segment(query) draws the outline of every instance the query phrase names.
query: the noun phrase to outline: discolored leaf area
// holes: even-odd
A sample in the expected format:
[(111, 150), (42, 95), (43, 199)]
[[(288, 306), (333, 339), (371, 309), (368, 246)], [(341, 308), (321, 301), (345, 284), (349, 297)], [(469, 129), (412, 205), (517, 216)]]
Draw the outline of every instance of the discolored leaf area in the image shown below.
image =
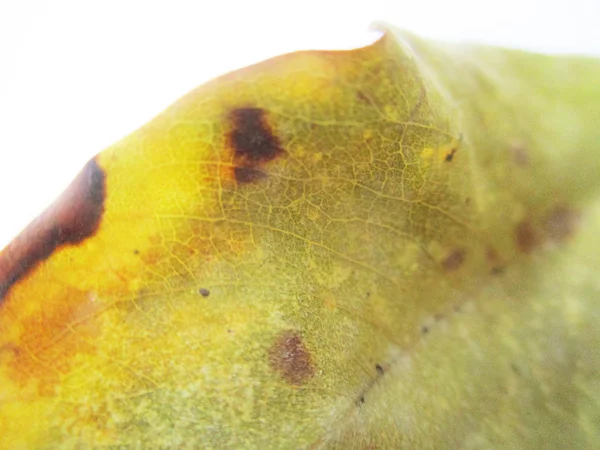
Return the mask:
[(600, 61), (590, 58), (545, 56), (490, 47), (429, 42), (386, 26), (385, 36), (371, 46), (350, 51), (309, 51), (285, 55), (224, 76), (194, 90), (142, 128), (94, 157), (64, 195), (0, 253), (0, 448), (304, 448), (376, 449), (409, 448), (592, 448), (600, 446), (600, 286), (597, 273), (600, 263), (600, 162)]

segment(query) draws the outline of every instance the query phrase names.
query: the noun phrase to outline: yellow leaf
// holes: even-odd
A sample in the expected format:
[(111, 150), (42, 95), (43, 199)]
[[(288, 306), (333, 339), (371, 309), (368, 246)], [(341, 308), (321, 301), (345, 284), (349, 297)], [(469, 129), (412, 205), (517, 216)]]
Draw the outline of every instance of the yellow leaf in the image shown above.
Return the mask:
[(311, 51), (285, 55), (224, 76), (194, 90), (142, 128), (99, 154), (86, 166), (64, 195), (0, 253), (0, 446), (19, 448), (125, 447), (130, 448), (496, 448), (591, 448), (600, 443), (600, 383), (598, 286), (600, 212), (597, 149), (600, 138), (600, 62), (593, 59), (543, 56), (496, 48), (433, 43), (391, 29), (374, 45), (350, 51)]

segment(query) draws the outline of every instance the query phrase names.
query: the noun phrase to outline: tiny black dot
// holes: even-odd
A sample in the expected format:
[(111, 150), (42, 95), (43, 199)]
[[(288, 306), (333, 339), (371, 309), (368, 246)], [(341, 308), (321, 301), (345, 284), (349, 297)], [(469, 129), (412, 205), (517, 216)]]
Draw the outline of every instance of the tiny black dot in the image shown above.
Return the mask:
[(421, 328), (421, 332), (424, 334), (427, 334), (429, 331), (429, 327), (425, 325), (424, 324)]
[(384, 370), (381, 365), (377, 364), (376, 364), (375, 368), (379, 375), (383, 375), (384, 374)]
[(134, 249), (133, 253), (136, 255), (140, 255), (138, 254), (140, 253), (138, 249)]
[(202, 288), (199, 291), (200, 294), (204, 297), (208, 297), (210, 295), (210, 291), (208, 289)]
[(365, 399), (364, 395), (361, 395), (358, 400), (359, 405), (360, 404), (364, 404), (365, 403)]

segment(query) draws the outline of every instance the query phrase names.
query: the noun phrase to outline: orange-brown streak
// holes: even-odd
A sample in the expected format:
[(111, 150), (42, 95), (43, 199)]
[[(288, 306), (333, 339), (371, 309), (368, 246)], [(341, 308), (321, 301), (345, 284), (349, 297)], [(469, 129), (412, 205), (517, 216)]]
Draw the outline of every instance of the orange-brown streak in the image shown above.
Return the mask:
[(31, 273), (40, 262), (48, 258), (59, 248), (66, 245), (77, 245), (96, 233), (104, 211), (104, 203), (106, 192), (106, 176), (94, 158), (88, 162), (66, 190), (54, 203), (19, 234), (0, 254), (0, 306), (7, 297), (12, 287)]

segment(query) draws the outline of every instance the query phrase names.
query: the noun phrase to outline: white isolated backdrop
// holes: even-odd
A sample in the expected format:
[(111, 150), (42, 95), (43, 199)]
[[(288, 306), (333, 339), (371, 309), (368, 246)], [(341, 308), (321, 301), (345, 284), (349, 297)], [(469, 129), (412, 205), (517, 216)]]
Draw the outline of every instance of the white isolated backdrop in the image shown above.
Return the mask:
[(0, 249), (55, 199), (89, 158), (110, 144), (135, 130), (192, 88), (220, 74), (283, 53), (303, 49), (344, 49), (368, 44), (379, 36), (367, 30), (372, 22), (382, 20), (430, 38), (474, 41), (554, 53), (579, 53), (600, 55), (600, 0), (401, 0), (329, 1), (325, 0), (265, 1), (233, 1), (215, 0), (177, 1), (128, 0), (95, 2), (80, 0), (0, 0)]

